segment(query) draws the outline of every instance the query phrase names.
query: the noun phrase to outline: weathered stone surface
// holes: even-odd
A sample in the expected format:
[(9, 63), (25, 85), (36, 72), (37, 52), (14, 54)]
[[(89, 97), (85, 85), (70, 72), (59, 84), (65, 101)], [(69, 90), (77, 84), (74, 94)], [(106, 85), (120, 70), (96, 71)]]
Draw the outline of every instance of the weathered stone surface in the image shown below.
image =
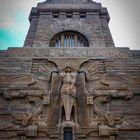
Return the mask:
[[(6, 51), (0, 51), (0, 140), (54, 140), (63, 139), (67, 129), (71, 135), (73, 140), (140, 140), (139, 130), (140, 132), (140, 51), (133, 51), (128, 48), (115, 48), (114, 45), (113, 40), (108, 27), (109, 17), (107, 10), (98, 3), (85, 0), (68, 0), (62, 1), (50, 0), (42, 3), (39, 3), (37, 7), (33, 8), (29, 17), (31, 25), (26, 38), (23, 48), (10, 48)], [(54, 36), (63, 31), (73, 31), (81, 33), (89, 42), (89, 47), (65, 47), (61, 46), (60, 48), (50, 47), (51, 40)], [(70, 70), (65, 69), (70, 67)]]
[(98, 48), (98, 45), (97, 48), (88, 47), (82, 48), (84, 47), (78, 48), (52, 48), (54, 47), (46, 48), (26, 48), (10, 48), (5, 52), (3, 52), (3, 53), (0, 57), (7, 59), (16, 58), (18, 59), (22, 57), (22, 58), (26, 59), (37, 58), (42, 58), (46, 59), (51, 58), (78, 58), (103, 59), (111, 60), (114, 59), (128, 59), (132, 57), (131, 50), (128, 49), (130, 48), (108, 48), (102, 47), (104, 48)]

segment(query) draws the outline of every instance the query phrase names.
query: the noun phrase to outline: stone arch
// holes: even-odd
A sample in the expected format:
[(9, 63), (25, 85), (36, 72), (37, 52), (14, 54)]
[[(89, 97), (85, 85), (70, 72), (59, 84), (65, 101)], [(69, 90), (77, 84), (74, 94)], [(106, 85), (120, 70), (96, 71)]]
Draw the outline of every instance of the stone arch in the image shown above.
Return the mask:
[(57, 33), (54, 37), (53, 35), (53, 37), (50, 41), (50, 45), (48, 46), (53, 47), (89, 47), (89, 43), (87, 39), (84, 35), (79, 32), (78, 32), (71, 30), (67, 30), (65, 31)]

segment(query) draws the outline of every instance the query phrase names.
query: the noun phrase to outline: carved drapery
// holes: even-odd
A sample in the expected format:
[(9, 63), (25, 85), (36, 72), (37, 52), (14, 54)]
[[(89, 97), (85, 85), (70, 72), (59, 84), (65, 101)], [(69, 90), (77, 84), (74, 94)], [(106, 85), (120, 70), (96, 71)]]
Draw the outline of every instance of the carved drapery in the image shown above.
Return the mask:
[(66, 67), (64, 72), (60, 73), (60, 86), (61, 90), (60, 88), (61, 100), (62, 106), (64, 107), (65, 117), (66, 121), (70, 121), (72, 116), (71, 113), (72, 115), (72, 110), (74, 106), (76, 95), (76, 88), (75, 83), (76, 85), (77, 74), (76, 72), (72, 72), (71, 67), (68, 66)]

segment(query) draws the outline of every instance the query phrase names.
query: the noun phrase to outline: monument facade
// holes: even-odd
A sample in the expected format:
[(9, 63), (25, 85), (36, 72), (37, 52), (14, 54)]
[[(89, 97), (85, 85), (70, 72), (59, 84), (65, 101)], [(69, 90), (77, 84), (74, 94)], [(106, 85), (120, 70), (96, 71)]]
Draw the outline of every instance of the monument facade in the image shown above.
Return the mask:
[(110, 19), (108, 11), (102, 5), (91, 0), (47, 0), (32, 8), (29, 18), (31, 24), (24, 44), (23, 48), (10, 48), (5, 51), (0, 51), (0, 140), (140, 140), (140, 50), (131, 50), (125, 47), (121, 48), (115, 47), (108, 25)]

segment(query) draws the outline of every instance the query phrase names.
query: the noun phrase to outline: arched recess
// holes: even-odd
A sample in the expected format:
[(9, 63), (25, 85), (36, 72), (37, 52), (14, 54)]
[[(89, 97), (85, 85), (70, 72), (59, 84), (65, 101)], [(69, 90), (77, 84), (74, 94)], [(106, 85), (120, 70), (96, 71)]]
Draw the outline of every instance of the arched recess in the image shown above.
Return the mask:
[(61, 32), (57, 34), (51, 39), (50, 44), (49, 46), (52, 47), (57, 47), (55, 48), (64, 47), (89, 47), (89, 43), (86, 37), (82, 34), (78, 32), (74, 31), (65, 31)]

